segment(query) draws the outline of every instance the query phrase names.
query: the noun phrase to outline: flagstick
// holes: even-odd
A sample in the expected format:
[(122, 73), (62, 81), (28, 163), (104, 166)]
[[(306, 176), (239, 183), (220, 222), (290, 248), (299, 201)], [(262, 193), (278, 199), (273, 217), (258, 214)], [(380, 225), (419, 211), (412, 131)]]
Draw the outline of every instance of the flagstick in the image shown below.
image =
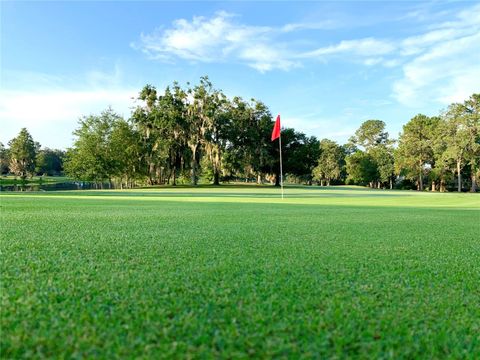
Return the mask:
[(283, 177), (282, 160), (282, 155), (281, 138), (281, 133), (279, 137), (279, 141), (280, 159), (280, 183), (281, 187), (282, 199), (284, 199), (283, 181)]

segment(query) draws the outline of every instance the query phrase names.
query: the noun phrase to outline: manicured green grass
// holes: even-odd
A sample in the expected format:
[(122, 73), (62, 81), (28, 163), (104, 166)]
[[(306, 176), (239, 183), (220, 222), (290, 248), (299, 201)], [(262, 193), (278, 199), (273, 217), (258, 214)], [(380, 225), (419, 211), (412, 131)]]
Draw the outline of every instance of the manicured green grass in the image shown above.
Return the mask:
[(304, 358), (480, 358), (480, 196), (476, 194), (441, 194), (371, 190), (359, 188), (287, 188), (285, 200), (279, 199), (279, 190), (268, 187), (162, 188), (154, 190), (1, 194), (1, 358), (217, 358), (275, 357)]

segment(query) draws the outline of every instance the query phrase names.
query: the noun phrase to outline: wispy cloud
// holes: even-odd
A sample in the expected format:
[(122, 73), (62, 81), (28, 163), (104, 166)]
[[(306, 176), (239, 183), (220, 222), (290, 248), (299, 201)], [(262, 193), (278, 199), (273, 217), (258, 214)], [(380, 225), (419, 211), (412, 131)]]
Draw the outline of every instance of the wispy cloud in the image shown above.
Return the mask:
[(141, 34), (139, 42), (131, 44), (133, 48), (141, 50), (150, 58), (170, 62), (180, 59), (196, 62), (218, 62), (235, 61), (246, 64), (261, 72), (279, 69), (285, 71), (302, 65), (302, 61), (309, 59), (325, 60), (335, 55), (346, 56), (354, 55), (364, 58), (368, 58), (367, 64), (373, 64), (372, 57), (389, 54), (395, 50), (396, 46), (392, 41), (377, 39), (371, 37), (362, 39), (344, 40), (338, 43), (314, 49), (294, 50), (291, 42), (281, 37), (288, 33), (299, 32), (306, 30), (319, 30), (332, 29), (338, 25), (331, 20), (303, 23), (290, 23), (280, 27), (256, 26), (242, 24), (236, 15), (221, 11), (210, 18), (198, 16), (191, 20), (181, 19), (176, 20), (167, 28), (160, 28), (149, 34)]
[(480, 33), (440, 43), (407, 62), (403, 67), (403, 77), (394, 83), (393, 88), (395, 98), (403, 104), (414, 106), (425, 102), (432, 101), (447, 104), (453, 101), (461, 101), (476, 91), (480, 90), (478, 79), (480, 79)]
[(138, 89), (122, 87), (118, 82), (118, 74), (120, 70), (116, 68), (113, 73), (105, 73), (95, 70), (83, 75), (85, 81), (82, 85), (73, 87), (69, 80), (42, 74), (28, 73), (30, 79), (38, 79), (36, 83), (30, 82), (29, 87), (3, 87), (0, 91), (0, 117), (2, 123), (1, 140), (5, 144), (16, 135), (22, 127), (27, 127), (36, 141), (48, 146), (63, 148), (71, 144), (72, 132), (77, 126), (78, 120), (81, 116), (99, 112), (110, 106), (117, 112), (127, 118), (130, 114), (130, 108), (134, 106), (134, 101), (131, 97), (137, 97)]
[(287, 70), (296, 63), (284, 57), (271, 42), (275, 30), (269, 27), (243, 25), (235, 20), (236, 16), (220, 10), (212, 18), (200, 17), (194, 17), (191, 21), (180, 19), (174, 21), (171, 28), (164, 29), (160, 28), (150, 34), (141, 34), (139, 43), (132, 44), (133, 48), (138, 48), (151, 58), (169, 61), (179, 58), (199, 62), (220, 62), (233, 57), (243, 61), (259, 71), (265, 71), (277, 68)]
[(399, 54), (405, 58), (402, 67), (403, 77), (393, 83), (393, 96), (404, 105), (416, 106), (429, 102), (434, 102), (446, 105), (454, 101), (461, 101), (473, 93), (480, 91), (479, 78), (480, 80), (480, 5), (476, 5), (453, 16), (451, 21), (441, 23), (431, 26), (429, 32), (404, 39), (400, 44)]
[[(317, 113), (313, 119), (311, 116), (288, 116), (288, 113), (284, 118), (284, 126), (288, 127), (292, 127), (299, 131), (309, 135), (315, 135), (320, 139), (327, 138), (338, 142), (339, 143), (345, 143), (349, 137), (353, 135), (358, 127), (357, 124), (352, 124), (349, 114), (340, 114), (335, 118), (325, 118), (318, 114)], [(336, 123), (334, 127), (332, 127), (332, 122)]]
[(315, 50), (304, 53), (300, 55), (301, 57), (310, 58), (322, 57), (323, 56), (339, 54), (346, 54), (363, 56), (367, 56), (369, 57), (379, 55), (383, 55), (391, 53), (395, 50), (395, 46), (392, 42), (373, 38), (363, 38), (365, 39), (351, 40), (344, 40), (334, 45), (319, 48)]
[(76, 122), (79, 117), (93, 113), (97, 110), (104, 109), (109, 105), (118, 111), (124, 111), (129, 109), (125, 105), (129, 103), (133, 106), (133, 102), (132, 97), (136, 96), (138, 91), (118, 89), (80, 90), (64, 89), (60, 90), (42, 89), (35, 90), (17, 91), (0, 90), (0, 117), (8, 122), (15, 123), (15, 127), (22, 126), (34, 127), (63, 122)]
[(329, 30), (337, 28), (339, 25), (338, 23), (332, 20), (325, 20), (317, 22), (295, 23), (291, 23), (284, 25), (280, 30), (284, 32), (289, 32), (305, 30)]
[(193, 17), (191, 21), (184, 19), (174, 20), (170, 27), (161, 27), (149, 34), (141, 34), (139, 42), (130, 44), (134, 48), (140, 50), (150, 58), (168, 62), (173, 62), (178, 59), (196, 62), (218, 62), (235, 61), (246, 64), (261, 72), (278, 69), (286, 71), (296, 67), (302, 66), (302, 61), (310, 59), (325, 60), (336, 55), (347, 58), (353, 55), (366, 59), (366, 65), (377, 63), (372, 58), (391, 53), (397, 48), (393, 41), (371, 38), (353, 39), (340, 41), (339, 43), (313, 49), (304, 49), (294, 48), (292, 41), (282, 38), (285, 34), (295, 32), (302, 33), (303, 30), (321, 30), (332, 29), (338, 26), (333, 20), (325, 20), (317, 22), (291, 23), (278, 27), (245, 25), (241, 23), (238, 16), (222, 11), (215, 13), (211, 18), (200, 16)]

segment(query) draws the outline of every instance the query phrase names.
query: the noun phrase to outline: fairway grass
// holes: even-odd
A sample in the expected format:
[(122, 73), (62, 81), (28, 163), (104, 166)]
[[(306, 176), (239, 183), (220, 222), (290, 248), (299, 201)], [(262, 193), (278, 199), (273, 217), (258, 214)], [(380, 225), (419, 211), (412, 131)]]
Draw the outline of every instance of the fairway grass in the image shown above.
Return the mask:
[(190, 187), (113, 191), (0, 193), (1, 221), (1, 315), (0, 358), (247, 358), (390, 358), (401, 359), (480, 358), (480, 194), (447, 194), (373, 190), (356, 187), (294, 187), (286, 189), (286, 199), (281, 201), (278, 188), (253, 186), (235, 187)]

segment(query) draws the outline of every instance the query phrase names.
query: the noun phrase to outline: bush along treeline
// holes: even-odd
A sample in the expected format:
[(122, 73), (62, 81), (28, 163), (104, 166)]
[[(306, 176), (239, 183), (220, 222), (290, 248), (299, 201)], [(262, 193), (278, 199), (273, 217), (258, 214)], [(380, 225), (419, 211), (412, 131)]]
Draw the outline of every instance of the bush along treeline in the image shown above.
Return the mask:
[[(40, 150), (40, 145), (34, 142), (26, 129), (22, 129), (18, 137), (9, 142), (10, 149), (0, 148), (2, 173), (10, 172), (24, 178), (32, 173), (54, 175), (63, 172), (73, 178), (111, 187), (128, 188), (145, 185), (219, 183), (232, 181), (269, 182), (280, 185), (278, 143), (269, 141), (274, 122), (271, 113), (266, 105), (255, 99), (247, 101), (239, 97), (228, 99), (221, 90), (215, 89), (207, 77), (202, 77), (197, 85), (183, 88), (176, 82), (161, 92), (149, 84), (139, 92), (138, 102), (129, 119), (123, 119), (110, 108), (100, 114), (83, 117), (74, 133), (75, 139), (73, 146), (65, 153), (51, 149)], [(385, 123), (380, 120), (366, 120), (345, 145), (341, 145), (329, 139), (317, 140), (291, 128), (282, 128), (283, 168), (287, 182), (301, 184), (317, 184), (323, 186), (339, 184), (353, 184), (379, 188), (397, 188), (438, 191), (476, 191), (480, 170), (480, 94), (474, 94), (462, 103), (454, 103), (438, 116), (415, 115), (404, 127), (398, 139), (391, 139), (385, 129)]]

